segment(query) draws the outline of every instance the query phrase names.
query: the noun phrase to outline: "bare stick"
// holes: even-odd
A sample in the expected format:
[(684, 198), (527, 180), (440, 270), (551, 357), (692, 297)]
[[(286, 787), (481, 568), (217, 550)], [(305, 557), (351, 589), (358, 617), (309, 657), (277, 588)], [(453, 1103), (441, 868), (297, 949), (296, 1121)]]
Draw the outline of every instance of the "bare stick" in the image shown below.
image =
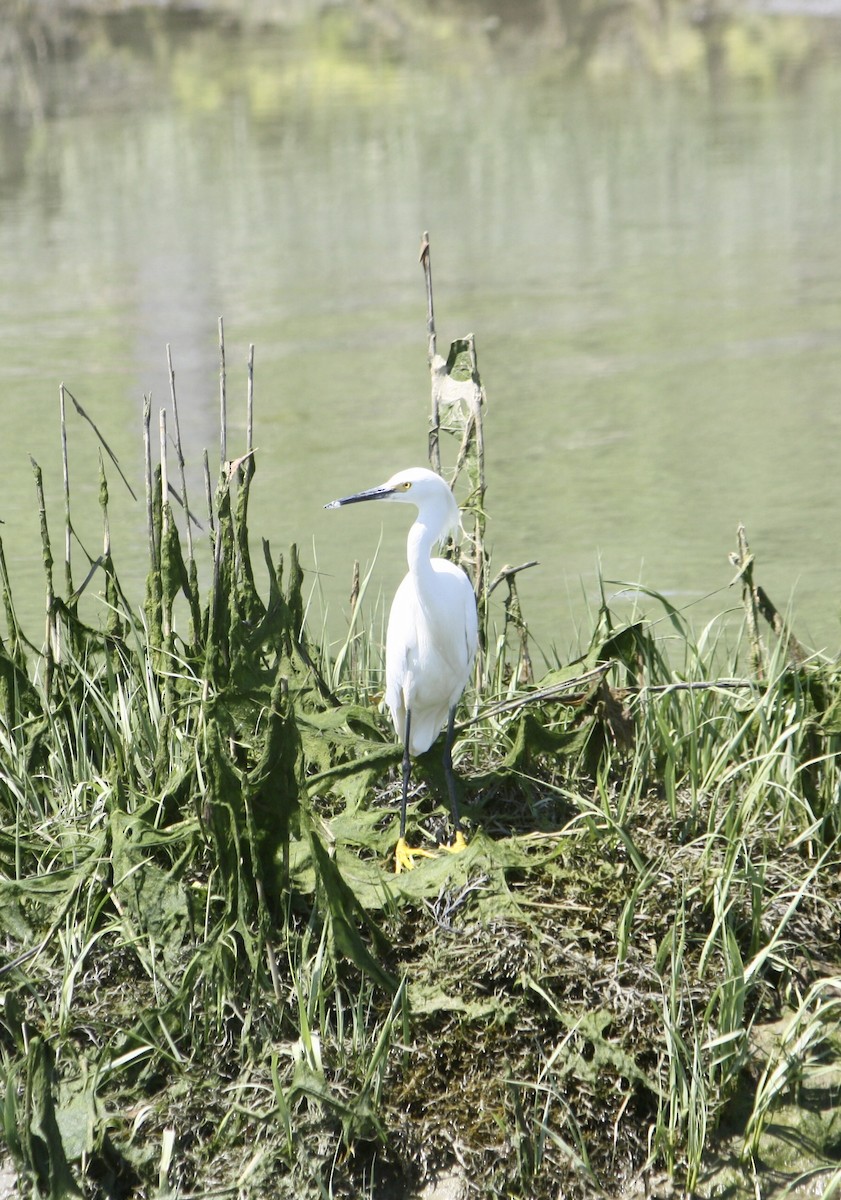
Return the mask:
[(531, 560), (517, 566), (505, 565), (495, 577), (488, 587), (488, 597), (505, 580), (519, 572), (539, 565), (538, 560)]
[(185, 461), (183, 456), (179, 417), (175, 384), (175, 375), (173, 367), (170, 344), (168, 342), (166, 349), (170, 383), (170, 390), (175, 428), (175, 445), (181, 484), (181, 500), (186, 518), (186, 531), (188, 554), (188, 560), (192, 563), (194, 555), (190, 514), (189, 510), (185, 468)]
[(466, 729), (480, 720), (506, 712), (513, 712), (525, 707), (565, 696), (564, 703), (572, 704), (579, 703), (592, 694), (596, 686), (614, 665), (614, 661), (608, 661), (579, 676), (542, 688), (528, 692), (512, 699), (495, 704), (456, 725), (456, 732)]
[(220, 462), (223, 467), (227, 459), (227, 438), (226, 391), (226, 376), (224, 330), (223, 319), (221, 315), (218, 322), (219, 335), (220, 365)]
[(69, 600), (73, 593), (71, 562), (71, 550), (72, 534), (70, 504), (69, 475), (65, 397), (65, 389), (62, 381), (60, 385), (60, 419), (62, 454), (65, 519), (65, 576), (66, 594)]
[[(578, 706), (594, 694), (595, 687), (617, 663), (610, 659), (582, 675), (552, 684), (546, 687), (528, 691), (509, 700), (503, 701), (482, 709), (474, 715), (457, 724), (455, 728), (459, 732), (484, 719), (504, 713), (511, 713), (536, 704), (557, 700), (571, 706)], [(612, 689), (616, 698), (621, 700), (634, 696), (644, 697), (684, 691), (723, 690), (750, 690), (756, 686), (755, 680), (732, 678), (722, 678), (712, 680), (682, 681), (658, 685), (642, 685)]]

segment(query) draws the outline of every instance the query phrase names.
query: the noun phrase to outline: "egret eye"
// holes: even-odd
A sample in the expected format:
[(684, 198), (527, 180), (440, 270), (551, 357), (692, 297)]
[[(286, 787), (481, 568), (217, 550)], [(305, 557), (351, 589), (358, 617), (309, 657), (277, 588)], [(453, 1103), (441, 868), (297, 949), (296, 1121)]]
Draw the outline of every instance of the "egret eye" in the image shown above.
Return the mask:
[(409, 490), (412, 486), (411, 481), (403, 481), (397, 485), (397, 489), (395, 490), (405, 491)]

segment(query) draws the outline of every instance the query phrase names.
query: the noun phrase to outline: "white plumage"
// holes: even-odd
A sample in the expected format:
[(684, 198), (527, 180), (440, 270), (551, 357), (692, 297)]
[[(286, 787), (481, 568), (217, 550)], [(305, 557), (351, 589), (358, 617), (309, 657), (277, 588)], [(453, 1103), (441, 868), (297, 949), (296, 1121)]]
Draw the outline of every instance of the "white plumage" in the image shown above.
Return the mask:
[(414, 865), (409, 861), (401, 861), (401, 854), (412, 855), (404, 841), (410, 755), (418, 755), (430, 748), (443, 727), (447, 726), (444, 761), (458, 848), (463, 846), (451, 766), (454, 712), (469, 677), (478, 645), (478, 624), (475, 597), (468, 576), (455, 564), (430, 554), (434, 545), (459, 526), (459, 510), (450, 488), (440, 476), (425, 468), (413, 468), (396, 473), (381, 486), (332, 502), (328, 509), (366, 500), (383, 500), (416, 505), (419, 513), (407, 536), (408, 571), (395, 594), (389, 617), (386, 644), (386, 701), (397, 733), (404, 745), (403, 802), (401, 817), (401, 836), (398, 845), (398, 868)]

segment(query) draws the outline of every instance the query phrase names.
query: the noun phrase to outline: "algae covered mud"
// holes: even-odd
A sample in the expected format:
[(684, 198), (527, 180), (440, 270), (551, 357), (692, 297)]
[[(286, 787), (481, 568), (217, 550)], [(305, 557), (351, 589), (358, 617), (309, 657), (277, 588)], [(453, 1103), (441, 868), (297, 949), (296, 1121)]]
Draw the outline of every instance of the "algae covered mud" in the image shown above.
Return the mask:
[[(146, 406), (149, 579), (142, 609), (128, 602), (114, 569), (108, 518), (110, 491), (123, 486), (104, 452), (98, 494), (105, 546), (90, 571), (67, 552), (77, 503), (65, 492), (66, 538), (57, 539), (47, 517), (60, 481), (37, 476), (48, 609), (46, 642), (34, 641), (17, 619), (7, 564), (0, 555), (6, 621), (0, 656), (0, 1079), (4, 1144), (25, 1185), (46, 1196), (411, 1197), (443, 1176), (467, 1195), (560, 1196), (833, 1194), (840, 1187), (838, 1065), (841, 1054), (841, 787), (841, 672), (836, 662), (803, 655), (786, 630), (763, 629), (759, 570), (743, 538), (738, 561), (750, 634), (726, 662), (710, 643), (698, 644), (668, 601), (652, 597), (683, 648), (679, 669), (653, 623), (620, 621), (605, 601), (578, 661), (533, 682), (514, 575), (493, 574), (483, 544), (481, 385), (469, 341), (432, 363), (443, 460), (461, 459), (470, 569), (482, 600), (494, 582), (508, 589), (507, 624), (495, 632), (484, 605), (482, 666), (463, 708), (458, 758), (469, 847), (395, 877), (388, 857), (396, 839), (399, 749), (376, 703), (382, 677), (368, 632), (353, 625), (337, 654), (319, 639), (294, 546), (281, 557), (266, 541), (254, 562), (246, 524), (260, 479), (250, 407), (242, 446), (222, 434), (224, 462), (196, 532), (170, 497), (198, 510), (182, 476), (175, 391), (159, 426)], [(415, 828), (434, 842), (444, 812), (434, 754), (412, 799)], [(100, 619), (82, 621), (78, 601), (96, 588), (104, 595)], [(198, 585), (198, 557), (207, 558), (208, 588)], [(78, 427), (66, 409), (70, 445)]]

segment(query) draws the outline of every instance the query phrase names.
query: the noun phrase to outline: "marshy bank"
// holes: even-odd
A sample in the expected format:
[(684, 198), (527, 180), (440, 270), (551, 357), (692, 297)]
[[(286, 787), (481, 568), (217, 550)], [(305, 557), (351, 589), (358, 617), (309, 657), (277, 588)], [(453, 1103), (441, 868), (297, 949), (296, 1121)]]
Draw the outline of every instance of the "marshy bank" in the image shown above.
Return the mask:
[[(831, 552), (841, 489), (833, 451), (841, 432), (834, 396), (841, 360), (838, 106), (841, 72), (830, 18), (811, 26), (804, 72), (729, 71), (727, 87), (711, 84), (697, 39), (697, 74), (649, 70), (642, 55), (572, 73), (546, 38), (467, 32), (418, 40), (415, 51), (386, 51), (364, 41), (343, 5), (307, 28), (240, 28), (155, 6), (111, 14), (68, 59), (28, 34), (24, 91), (9, 89), (0, 126), (0, 394), (10, 397), (0, 455), (0, 503), (21, 612), (41, 609), (39, 564), (28, 551), (39, 536), (25, 446), (50, 474), (61, 469), (51, 423), (61, 379), (88, 410), (109, 416), (110, 442), (122, 461), (138, 463), (137, 397), (168, 395), (165, 343), (177, 346), (184, 446), (193, 489), (201, 489), (201, 450), (215, 438), (214, 312), (229, 314), (231, 361), (245, 361), (244, 330), (261, 348), (263, 378), (261, 452), (286, 466), (282, 491), (256, 489), (252, 523), (281, 545), (309, 530), (327, 571), (317, 563), (309, 536), (299, 547), (306, 578), (318, 573), (333, 614), (341, 613), (352, 562), (344, 534), (324, 514), (324, 415), (357, 471), (344, 480), (348, 490), (402, 461), (425, 461), (425, 432), (418, 424), (417, 237), (427, 227), (436, 239), (450, 337), (472, 328), (481, 340), (496, 434), (490, 446), (491, 538), (499, 561), (519, 561), (523, 541), (542, 566), (521, 580), (538, 668), (575, 653), (600, 603), (600, 578), (656, 586), (700, 628), (730, 605), (740, 620), (727, 557), (739, 519), (763, 548), (763, 582), (782, 609), (794, 598), (801, 639), (832, 654), (838, 650), (841, 565)], [(146, 575), (142, 508), (117, 489), (110, 514), (121, 545), (120, 576), (136, 595)], [(75, 478), (82, 535), (96, 536), (96, 471)], [(402, 547), (385, 542), (380, 553), (384, 592), (392, 591), (402, 570)], [(369, 561), (380, 530), (361, 523), (359, 552)], [(523, 511), (519, 486), (524, 472), (541, 485)], [(635, 589), (608, 584), (616, 607)]]
[[(457, 756), (470, 846), (395, 877), (388, 858), (396, 837), (399, 749), (378, 706), (382, 672), (373, 638), (353, 616), (343, 646), (325, 643), (314, 596), (304, 594), (296, 547), (281, 555), (264, 540), (255, 562), (248, 533), (249, 505), (263, 473), (250, 356), (244, 442), (222, 433), (222, 462), (203, 504), (186, 493), (175, 388), (159, 419), (145, 406), (149, 573), (144, 604), (131, 603), (118, 580), (108, 518), (110, 492), (124, 486), (98, 424), (102, 554), (81, 557), (72, 535), (77, 509), (70, 487), (36, 473), (48, 616), (44, 644), (18, 622), (8, 564), (0, 557), (6, 625), (0, 656), (0, 912), (2, 916), (0, 1043), (4, 1139), (25, 1187), (50, 1196), (412, 1196), (441, 1176), (470, 1196), (833, 1195), (839, 1186), (841, 1010), (841, 672), (836, 661), (805, 653), (785, 629), (761, 630), (757, 567), (743, 538), (737, 555), (748, 633), (725, 658), (713, 623), (697, 640), (668, 600), (651, 593), (652, 618), (618, 619), (605, 599), (580, 658), (533, 681), (514, 575), (501, 629), (484, 613), (482, 666), (465, 704)], [(481, 601), (495, 575), (483, 552), (482, 392), (470, 341), (434, 363), (444, 460), (463, 459), (459, 488)], [(436, 760), (428, 755), (411, 804), (415, 836), (436, 842), (442, 813)], [(70, 455), (81, 419), (62, 392)], [(79, 616), (95, 589), (102, 595), (97, 620)], [(49, 514), (63, 510), (65, 531), (57, 536)], [(210, 587), (197, 584), (203, 557)]]
[[(518, 29), (515, 11), (390, 5), (301, 8), (294, 34), (268, 2), (236, 20), (222, 10), (27, 4), (4, 9), (0, 144), (0, 393), (6, 400), (0, 459), (0, 1079), (3, 1146), (26, 1191), (57, 1196), (417, 1196), (437, 1178), (476, 1196), (836, 1195), (839, 1181), (839, 737), (838, 383), (841, 357), (837, 24), (745, 8), (699, 24), (682, 4), (618, 9), (586, 54), (548, 29), (549, 3)], [(428, 455), (428, 387), (417, 234), (433, 231), (440, 327), (475, 331), (489, 416), (482, 473), (470, 424), (471, 342), (460, 345), (456, 438), (440, 437), (447, 471), (466, 446), (457, 495), (466, 507), (485, 636), (480, 672), (462, 707), (457, 766), (470, 833), (468, 852), (394, 878), (400, 750), (379, 707), (384, 600), (404, 570), (401, 532), (328, 520), (321, 505)], [(411, 800), (412, 837), (434, 845), (446, 812), (434, 756)], [(225, 437), (221, 440), (218, 311), (226, 313)]]

